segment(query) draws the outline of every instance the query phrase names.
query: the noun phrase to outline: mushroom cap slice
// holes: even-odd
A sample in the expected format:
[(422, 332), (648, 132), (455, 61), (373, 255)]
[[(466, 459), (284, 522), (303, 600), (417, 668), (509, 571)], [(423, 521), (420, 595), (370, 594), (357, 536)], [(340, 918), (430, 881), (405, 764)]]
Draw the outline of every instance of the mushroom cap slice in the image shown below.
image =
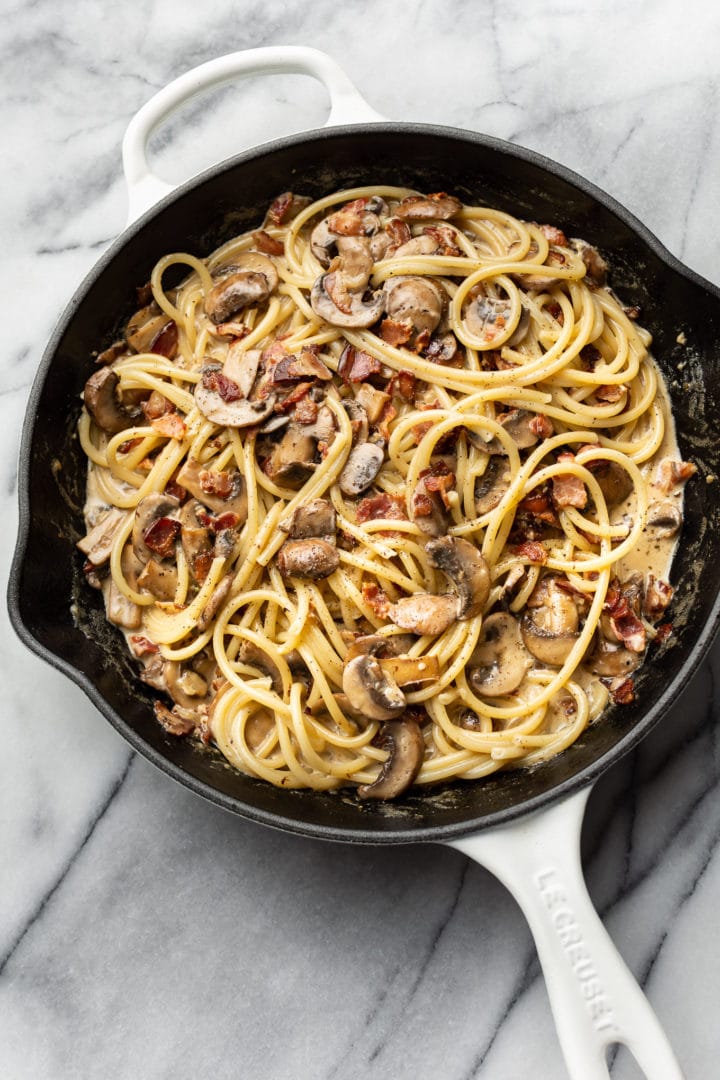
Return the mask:
[(479, 695), (490, 698), (504, 696), (517, 689), (532, 663), (531, 659), (523, 645), (518, 621), (509, 612), (496, 612), (483, 622), (481, 639), (468, 664), (470, 685)]
[(461, 538), (446, 536), (431, 541), (426, 544), (426, 549), (431, 565), (445, 574), (456, 594), (459, 602), (457, 618), (468, 619), (481, 614), (490, 592), (490, 572), (486, 560), (473, 544)]
[(267, 279), (263, 274), (251, 271), (240, 271), (227, 277), (213, 287), (205, 298), (205, 310), (211, 321), (217, 325), (225, 322), (233, 315), (249, 306), (261, 303), (269, 297), (270, 291)]
[(277, 556), (277, 564), (283, 577), (297, 577), (318, 580), (330, 576), (339, 566), (339, 555), (334, 545), (323, 539), (315, 538), (297, 540), (288, 540), (281, 547)]
[(532, 655), (543, 663), (555, 666), (561, 666), (566, 660), (578, 638), (580, 634), (567, 631), (561, 632), (546, 628), (538, 624), (529, 610), (523, 614), (520, 625), (521, 635), (525, 646)]
[(384, 450), (375, 443), (365, 442), (356, 446), (350, 451), (345, 465), (339, 477), (339, 485), (342, 492), (351, 497), (361, 494), (371, 486), (381, 469), (384, 461)]
[(416, 332), (428, 331), (433, 332), (440, 322), (447, 297), (442, 286), (430, 279), (419, 276), (399, 276), (390, 278), (384, 284), (385, 300), (385, 309), (389, 318), (400, 322), (409, 321)]
[(418, 195), (407, 196), (398, 206), (395, 211), (397, 216), (410, 220), (423, 220), (434, 219), (447, 220), (459, 213), (462, 208), (462, 203), (458, 199), (443, 192), (437, 192), (426, 196)]
[(288, 532), (290, 539), (299, 540), (310, 538), (321, 538), (326, 539), (335, 535), (336, 531), (336, 512), (331, 502), (325, 499), (317, 498), (299, 506), (295, 509), (291, 518), (287, 523), (281, 522), (279, 527)]
[(204, 387), (201, 379), (194, 392), (195, 403), (202, 414), (209, 420), (217, 425), (233, 428), (242, 428), (255, 425), (266, 419), (273, 411), (276, 399), (275, 394), (270, 394), (267, 398), (254, 401), (243, 399), (225, 401), (218, 391)]
[(372, 783), (358, 787), (358, 797), (386, 800), (396, 798), (410, 787), (418, 775), (424, 758), (425, 745), (418, 721), (408, 717), (387, 721), (383, 726), (379, 737), (380, 743), (388, 748), (389, 755), (382, 767), (378, 778)]
[(586, 661), (590, 669), (594, 674), (605, 677), (625, 677), (632, 673), (640, 664), (640, 655), (620, 645), (615, 645), (605, 640), (602, 635), (598, 633), (595, 648)]
[(376, 657), (366, 652), (355, 657), (343, 666), (342, 688), (352, 708), (368, 720), (387, 720), (396, 716), (406, 708), (405, 696), (391, 675), (385, 672)]
[(97, 426), (110, 433), (117, 433), (132, 425), (133, 421), (121, 404), (117, 396), (119, 377), (113, 369), (104, 366), (92, 374), (85, 384), (84, 395), (84, 405)]
[(682, 526), (683, 520), (682, 511), (678, 505), (668, 501), (651, 504), (647, 518), (647, 524), (653, 528), (656, 538), (668, 538), (674, 536)]
[(420, 635), (437, 635), (442, 633), (458, 619), (461, 602), (456, 595), (440, 595), (420, 593), (400, 599), (389, 608), (388, 615), (392, 622), (399, 627)]
[(335, 273), (321, 275), (313, 286), (310, 299), (313, 310), (320, 318), (332, 325), (349, 328), (362, 328), (369, 327), (379, 319), (383, 312), (385, 300), (383, 290), (378, 290), (365, 299), (363, 294), (346, 292), (347, 302), (343, 305), (348, 308), (345, 312), (332, 300), (327, 288), (334, 292), (338, 282)]
[(526, 648), (543, 663), (560, 666), (564, 663), (578, 638), (578, 611), (572, 596), (559, 586), (553, 575), (546, 575), (540, 581), (528, 600), (528, 609), (523, 615), (520, 625), (522, 638)]
[(328, 217), (316, 224), (311, 234), (310, 243), (312, 253), (322, 266), (328, 268), (334, 256), (339, 235), (331, 230), (328, 223)]
[(505, 328), (512, 309), (512, 303), (508, 297), (489, 294), (480, 284), (473, 291), (473, 295), (463, 304), (462, 317), (468, 331), (476, 338), (485, 342), (488, 346), (492, 346), (497, 338), (505, 334)]
[(180, 505), (179, 500), (173, 496), (157, 492), (152, 492), (140, 500), (135, 510), (135, 517), (132, 534), (132, 544), (135, 555), (145, 564), (154, 556), (150, 548), (145, 544), (145, 537), (154, 523), (164, 517), (175, 515)]

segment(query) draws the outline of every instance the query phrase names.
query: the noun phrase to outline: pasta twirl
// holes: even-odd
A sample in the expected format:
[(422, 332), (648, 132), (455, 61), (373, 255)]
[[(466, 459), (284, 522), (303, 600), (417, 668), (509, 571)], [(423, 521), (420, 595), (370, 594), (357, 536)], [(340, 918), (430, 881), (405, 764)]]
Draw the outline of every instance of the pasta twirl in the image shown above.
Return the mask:
[(214, 742), (233, 766), (277, 786), (326, 790), (353, 784), (362, 798), (394, 798), (414, 784), (481, 778), (499, 769), (535, 764), (569, 747), (611, 700), (622, 705), (634, 696), (632, 675), (652, 642), (668, 635), (665, 613), (673, 592), (666, 575), (682, 517), (682, 487), (695, 468), (678, 458), (664, 386), (648, 350), (651, 339), (606, 285), (607, 266), (596, 249), (550, 225), (526, 222), (493, 208), (464, 205), (449, 194), (365, 186), (311, 201), (288, 193), (273, 201), (262, 228), (236, 237), (203, 259), (185, 252), (160, 259), (123, 339), (103, 352), (86, 386), (78, 433), (88, 460), (87, 536), (81, 541), (89, 583), (103, 590), (108, 618), (123, 630), (146, 683), (160, 692), (154, 711), (168, 732)]

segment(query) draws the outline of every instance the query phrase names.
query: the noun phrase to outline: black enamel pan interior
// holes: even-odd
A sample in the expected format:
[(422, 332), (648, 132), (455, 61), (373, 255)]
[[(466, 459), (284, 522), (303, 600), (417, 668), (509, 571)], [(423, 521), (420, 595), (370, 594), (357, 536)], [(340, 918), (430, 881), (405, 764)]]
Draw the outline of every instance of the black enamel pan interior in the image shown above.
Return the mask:
[[(304, 834), (357, 842), (385, 843), (458, 837), (535, 809), (586, 784), (630, 749), (671, 706), (708, 650), (718, 623), (720, 574), (720, 484), (714, 483), (720, 395), (720, 291), (678, 263), (645, 228), (609, 197), (570, 172), (533, 153), (487, 137), (447, 128), (392, 124), (329, 129), (287, 138), (237, 156), (183, 186), (127, 230), (103, 257), (75, 295), (46, 349), (30, 399), (23, 435), (19, 473), (20, 528), (9, 588), (10, 616), (19, 635), (31, 649), (73, 679), (132, 746), (169, 775), (215, 803), (254, 820)], [(92, 370), (91, 351), (110, 343), (135, 307), (135, 287), (146, 281), (157, 258), (170, 251), (187, 250), (201, 257), (239, 231), (258, 226), (272, 197), (287, 188), (317, 198), (338, 189), (368, 183), (407, 185), (423, 191), (447, 190), (469, 203), (484, 203), (532, 220), (552, 223), (597, 245), (611, 264), (611, 284), (625, 302), (641, 306), (641, 322), (653, 332), (655, 353), (670, 388), (682, 456), (697, 463), (699, 474), (686, 487), (685, 527), (671, 577), (678, 591), (671, 611), (675, 632), (668, 645), (652, 650), (638, 677), (636, 702), (612, 710), (570, 749), (532, 770), (507, 771), (478, 782), (460, 782), (429, 790), (417, 789), (395, 804), (360, 803), (350, 791), (323, 794), (280, 790), (231, 770), (217, 753), (165, 734), (152, 716), (152, 692), (140, 683), (118, 633), (105, 623), (100, 596), (85, 584), (75, 543), (82, 534), (85, 464), (75, 433), (82, 388)]]

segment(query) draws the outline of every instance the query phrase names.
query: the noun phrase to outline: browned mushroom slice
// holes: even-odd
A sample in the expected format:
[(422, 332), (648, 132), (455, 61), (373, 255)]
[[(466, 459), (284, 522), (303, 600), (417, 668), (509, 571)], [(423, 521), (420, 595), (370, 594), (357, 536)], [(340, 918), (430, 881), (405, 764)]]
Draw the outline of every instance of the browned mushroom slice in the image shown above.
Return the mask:
[(261, 350), (243, 348), (241, 340), (230, 345), (222, 370), (222, 374), (237, 385), (242, 397), (249, 398), (257, 376), (262, 354)]
[[(386, 406), (391, 400), (391, 395), (374, 387), (369, 382), (359, 384), (356, 394), (356, 402), (365, 412), (368, 422), (374, 425), (379, 421)], [(367, 432), (364, 437), (357, 441), (365, 441), (367, 437)], [(346, 408), (351, 402), (346, 402)]]
[(496, 612), (483, 622), (481, 639), (468, 664), (470, 686), (481, 696), (491, 698), (510, 694), (520, 685), (532, 663), (531, 659), (523, 645), (518, 622), (509, 612)]
[(488, 564), (482, 555), (472, 543), (460, 538), (445, 536), (426, 543), (426, 550), (431, 565), (445, 574), (458, 599), (457, 618), (462, 620), (471, 618), (481, 614), (489, 595), (490, 587), (490, 574)]
[(532, 273), (519, 273), (510, 275), (524, 291), (546, 292), (560, 284), (564, 280), (553, 273), (556, 268), (565, 266), (567, 262), (566, 258), (561, 252), (551, 249), (548, 254), (543, 266)]
[(305, 427), (291, 422), (264, 466), (268, 475), (276, 483), (293, 488), (301, 486), (314, 471), (315, 440)]
[(140, 590), (146, 590), (159, 599), (165, 601), (170, 601), (174, 599), (177, 588), (178, 575), (176, 566), (166, 562), (161, 562), (151, 557), (137, 577), (137, 584)]
[(115, 581), (111, 579), (105, 594), (105, 601), (106, 615), (109, 621), (116, 625), (128, 630), (138, 629), (141, 625), (142, 619), (142, 609), (136, 604), (127, 598), (116, 586)]
[(176, 704), (186, 710), (196, 710), (201, 701), (208, 694), (208, 685), (205, 679), (198, 673), (174, 661), (167, 661), (164, 666), (163, 673), (167, 692)]
[(76, 545), (87, 557), (94, 566), (100, 566), (109, 559), (116, 534), (126, 519), (129, 511), (121, 510), (113, 507), (100, 519)]
[[(547, 437), (553, 434), (554, 428), (551, 421), (546, 417), (527, 410), (514, 408), (503, 414), (498, 418), (501, 425), (509, 434), (518, 448), (522, 450), (531, 448), (536, 445), (540, 437)], [(496, 449), (494, 445), (490, 445), (486, 448), (492, 453)], [(497, 452), (505, 453), (504, 447)]]
[(608, 678), (626, 677), (638, 667), (640, 662), (640, 656), (635, 652), (605, 640), (602, 635), (597, 634), (595, 649), (586, 662), (593, 673)]
[(86, 382), (84, 392), (84, 405), (98, 427), (112, 434), (120, 432), (132, 425), (133, 419), (121, 403), (117, 394), (119, 378), (116, 372), (107, 366), (97, 370)]
[(344, 665), (342, 684), (342, 688), (352, 708), (368, 720), (386, 720), (396, 716), (406, 708), (405, 696), (391, 675), (385, 672), (375, 656), (368, 654), (359, 654)]
[(462, 210), (462, 203), (458, 199), (443, 192), (437, 192), (426, 196), (414, 195), (406, 197), (397, 207), (395, 212), (399, 217), (409, 220), (424, 220), (433, 219), (448, 220), (454, 216)]
[(310, 538), (319, 538), (328, 539), (335, 536), (336, 528), (336, 513), (332, 503), (325, 499), (318, 498), (296, 508), (289, 522), (280, 526), (288, 532), (290, 539), (299, 540)]
[(475, 482), (475, 501), (476, 511), (478, 515), (486, 514), (498, 506), (510, 486), (511, 472), (507, 459), (500, 455), (493, 455), (489, 460), (485, 472)]
[(633, 483), (628, 471), (614, 461), (600, 460), (595, 461), (590, 460), (582, 464), (593, 474), (600, 488), (607, 505), (611, 507), (623, 502), (633, 490)]
[[(172, 519), (180, 505), (179, 500), (173, 496), (157, 492), (153, 492), (141, 499), (136, 508), (132, 536), (132, 545), (136, 557), (145, 563), (156, 554), (160, 554), (158, 547), (159, 536), (153, 538), (152, 530), (161, 521)], [(180, 522), (176, 521), (177, 531), (180, 532)]]
[(366, 296), (364, 292), (350, 292), (341, 276), (337, 271), (320, 276), (313, 286), (310, 299), (313, 310), (317, 316), (332, 325), (348, 328), (360, 328), (369, 327), (380, 318), (384, 307), (384, 294), (381, 289)]
[(327, 268), (336, 254), (339, 235), (331, 230), (326, 217), (316, 225), (311, 234), (310, 243), (312, 252), (323, 267)]
[(338, 481), (341, 491), (345, 494), (352, 497), (359, 495), (370, 487), (381, 470), (384, 460), (384, 452), (381, 446), (369, 442), (365, 442), (357, 445), (351, 450)]
[(427, 234), (423, 234), (420, 236), (411, 238), (399, 246), (394, 253), (394, 258), (411, 257), (422, 255), (431, 255), (437, 253), (441, 245), (439, 239)]
[(384, 284), (385, 300), (385, 310), (389, 319), (402, 323), (409, 322), (416, 334), (426, 331), (430, 333), (439, 325), (448, 296), (441, 285), (431, 279), (415, 276), (399, 276), (388, 279)]
[(239, 386), (224, 376), (215, 366), (211, 365), (204, 369), (202, 377), (196, 386), (194, 395), (195, 403), (202, 414), (209, 420), (218, 425), (233, 428), (242, 428), (256, 425), (266, 419), (273, 411), (276, 399), (275, 394), (269, 394), (267, 398), (252, 401), (241, 397)]
[(442, 633), (459, 618), (460, 601), (456, 595), (440, 595), (419, 593), (401, 599), (389, 607), (388, 616), (395, 625), (419, 635), (437, 635)]
[(683, 519), (681, 509), (675, 504), (667, 501), (656, 504), (651, 504), (647, 518), (647, 524), (652, 527), (656, 538), (668, 538), (677, 534), (682, 525)]
[(170, 359), (174, 358), (177, 351), (178, 339), (178, 331), (176, 323), (160, 310), (157, 304), (153, 303), (137, 311), (128, 322), (125, 333), (126, 342), (135, 353), (155, 352)]
[(232, 513), (238, 517), (237, 525), (243, 525), (247, 518), (248, 508), (246, 484), (243, 475), (237, 470), (233, 470), (218, 472), (207, 468), (195, 459), (187, 458), (176, 477), (176, 482), (206, 507), (218, 514)]
[(579, 617), (577, 607), (571, 595), (560, 587), (551, 574), (541, 579), (528, 601), (528, 607), (521, 620), (521, 634), (525, 646), (534, 657), (547, 664), (560, 666), (564, 663), (579, 637), (578, 628)]
[(493, 347), (496, 339), (505, 334), (507, 323), (512, 310), (512, 303), (506, 295), (500, 295), (482, 282), (473, 287), (463, 305), (461, 316), (469, 332), (488, 347)]
[(382, 768), (378, 777), (373, 783), (358, 787), (358, 794), (360, 798), (388, 800), (396, 798), (408, 789), (417, 777), (423, 762), (425, 747), (423, 736), (417, 721), (410, 717), (387, 721), (383, 726), (378, 740), (388, 751), (388, 757)]
[(337, 239), (338, 261), (334, 268), (342, 274), (346, 286), (352, 293), (366, 288), (373, 268), (374, 260), (370, 250), (370, 240), (365, 237), (341, 237)]
[(181, 525), (180, 540), (185, 557), (193, 577), (199, 580), (204, 580), (210, 565), (212, 546), (209, 529), (199, 521), (198, 514), (204, 511), (203, 505), (196, 500), (189, 500), (181, 508), (178, 515)]
[(209, 598), (197, 621), (198, 630), (202, 632), (209, 627), (220, 609), (222, 607), (229, 595), (234, 577), (234, 573), (228, 573), (221, 579)]
[(245, 252), (235, 258), (233, 265), (228, 268), (229, 272), (211, 289), (205, 299), (205, 310), (212, 322), (219, 324), (224, 322), (232, 315), (250, 305), (264, 302), (277, 286), (279, 279), (276, 267), (271, 258), (258, 252)]
[(255, 643), (248, 640), (242, 640), (238, 650), (237, 659), (241, 662), (260, 670), (262, 674), (270, 677), (273, 691), (278, 694), (282, 694), (283, 684), (281, 674), (274, 660)]
[(606, 283), (608, 264), (595, 248), (582, 239), (572, 238), (569, 242), (572, 249), (578, 253), (585, 264), (587, 277), (595, 284), (601, 286)]
[(385, 673), (391, 675), (399, 687), (413, 686), (419, 688), (437, 681), (439, 677), (439, 662), (437, 656), (425, 656), (415, 657), (404, 655), (399, 655), (379, 658), (380, 665)]
[(339, 566), (339, 555), (337, 549), (330, 543), (323, 539), (309, 538), (301, 540), (287, 540), (278, 551), (277, 564), (283, 577), (294, 577), (320, 579), (330, 576)]

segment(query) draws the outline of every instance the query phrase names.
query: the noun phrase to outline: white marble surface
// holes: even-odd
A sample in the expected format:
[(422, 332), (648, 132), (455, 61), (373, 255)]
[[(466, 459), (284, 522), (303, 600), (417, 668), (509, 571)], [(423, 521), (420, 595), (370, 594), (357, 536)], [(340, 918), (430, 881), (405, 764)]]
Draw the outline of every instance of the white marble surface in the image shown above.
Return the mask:
[[(13, 1080), (236, 1078), (295, 1080), (437, 1078), (441, 1080), (560, 1080), (565, 1074), (528, 929), (503, 887), (455, 852), (438, 848), (356, 849), (282, 835), (232, 818), (167, 780), (129, 750), (73, 685), (22, 648), (2, 613), (3, 703), (0, 876), (0, 1076)], [(83, 274), (124, 224), (126, 204), (118, 147), (128, 119), (155, 90), (192, 65), (234, 49), (271, 44), (313, 44), (337, 57), (370, 103), (392, 119), (445, 122), (495, 134), (537, 149), (590, 177), (628, 206), (684, 261), (711, 280), (720, 281), (720, 146), (718, 61), (720, 9), (701, 0), (580, 3), (576, 0), (396, 4), (278, 3), (158, 0), (132, 6), (50, 0), (5, 0), (1, 30), (3, 348), (0, 354), (0, 507), (12, 525), (0, 533), (3, 566), (8, 567), (14, 538), (16, 451), (26, 397), (46, 338)], [(720, 1057), (720, 949), (716, 919), (720, 893), (720, 799), (715, 650), (684, 699), (637, 751), (603, 778), (592, 795), (586, 831), (586, 863), (591, 893), (629, 965), (647, 991), (691, 1080), (717, 1077)], [(310, 81), (286, 77), (223, 92), (166, 127), (157, 145), (158, 168), (178, 180), (249, 144), (323, 121), (324, 92)], [(612, 1076), (635, 1075), (619, 1056)]]

